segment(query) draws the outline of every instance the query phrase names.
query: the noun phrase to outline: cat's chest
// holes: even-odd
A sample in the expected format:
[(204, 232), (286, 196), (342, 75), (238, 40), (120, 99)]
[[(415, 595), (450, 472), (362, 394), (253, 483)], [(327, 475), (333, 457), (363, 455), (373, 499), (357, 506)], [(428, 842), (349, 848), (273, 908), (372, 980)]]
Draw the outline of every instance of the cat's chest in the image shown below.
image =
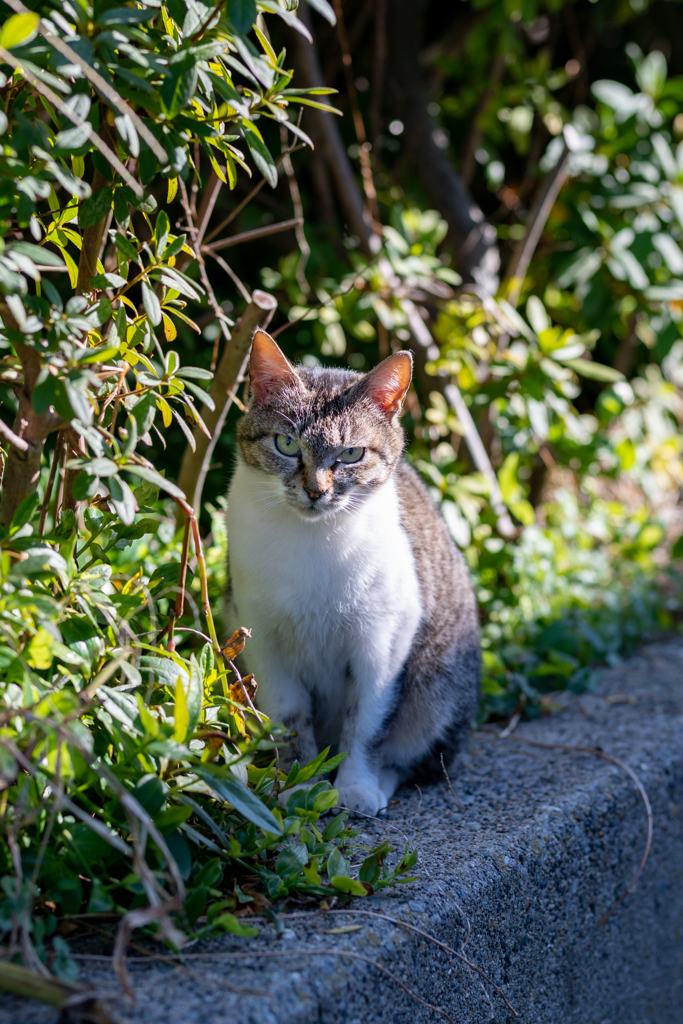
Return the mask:
[(259, 516), (256, 503), (249, 505), (248, 473), (238, 471), (230, 495), (228, 522), (231, 579), (235, 601), (241, 615), (249, 613), (269, 620), (280, 629), (285, 621), (299, 632), (360, 632), (367, 622), (388, 613), (418, 587), (413, 558), (408, 539), (400, 524), (397, 497), (393, 486), (383, 488), (385, 493), (372, 498), (360, 514), (356, 513), (340, 524), (305, 523), (282, 506), (275, 505)]

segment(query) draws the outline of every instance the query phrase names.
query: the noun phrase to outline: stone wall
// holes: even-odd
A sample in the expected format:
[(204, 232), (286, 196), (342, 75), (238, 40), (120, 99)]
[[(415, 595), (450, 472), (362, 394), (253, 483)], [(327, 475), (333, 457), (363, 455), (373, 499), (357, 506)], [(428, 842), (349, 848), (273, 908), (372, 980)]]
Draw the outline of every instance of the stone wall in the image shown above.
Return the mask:
[[(446, 781), (422, 791), (406, 787), (384, 821), (363, 823), (368, 845), (380, 836), (419, 847), (419, 882), (383, 891), (366, 901), (354, 900), (351, 911), (285, 915), (279, 937), (270, 923), (263, 925), (256, 940), (216, 939), (189, 948), (184, 969), (158, 962), (130, 962), (138, 1002), (132, 1010), (116, 1002), (122, 1020), (135, 1024), (412, 1024), (450, 1019), (457, 1024), (515, 1020), (498, 992), (450, 952), (397, 923), (354, 913), (359, 910), (380, 913), (423, 930), (479, 967), (502, 990), (524, 1024), (682, 1024), (683, 1013), (683, 640), (674, 639), (645, 646), (632, 660), (604, 672), (596, 694), (561, 698), (563, 709), (542, 720), (522, 724), (507, 741), (487, 732), (476, 734), (451, 772), (452, 790)], [(648, 826), (644, 805), (631, 779), (619, 768), (593, 755), (536, 748), (517, 741), (526, 740), (598, 747), (624, 760), (639, 775), (652, 803), (655, 829), (652, 850), (636, 889), (601, 927), (598, 922), (633, 879), (645, 847)], [(7, 997), (0, 1001), (0, 1024), (53, 1024), (55, 1011)], [(112, 993), (117, 985), (105, 959), (82, 960), (83, 980)], [(410, 997), (396, 979), (427, 1003), (442, 1009), (442, 1014)], [(103, 954), (110, 946), (89, 947)]]

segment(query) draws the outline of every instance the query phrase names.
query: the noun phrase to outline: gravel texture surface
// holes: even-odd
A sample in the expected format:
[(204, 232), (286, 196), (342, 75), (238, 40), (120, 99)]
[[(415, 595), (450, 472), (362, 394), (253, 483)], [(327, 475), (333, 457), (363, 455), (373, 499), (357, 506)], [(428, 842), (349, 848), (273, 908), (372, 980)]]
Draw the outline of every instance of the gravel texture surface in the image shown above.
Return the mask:
[[(452, 952), (465, 956), (500, 988), (525, 1024), (682, 1024), (683, 1007), (683, 639), (674, 638), (645, 645), (633, 659), (603, 672), (596, 694), (561, 697), (562, 711), (520, 727), (505, 741), (490, 733), (476, 734), (451, 771), (452, 790), (445, 781), (422, 791), (405, 788), (385, 820), (362, 823), (369, 844), (380, 836), (418, 847), (420, 881), (353, 902), (351, 911), (302, 913), (283, 918), (284, 932), (277, 937), (271, 923), (262, 924), (258, 939), (220, 938), (192, 946), (183, 966), (141, 958), (129, 962), (137, 1003), (132, 1009), (117, 998), (113, 1004), (121, 1021), (132, 1024), (412, 1024), (443, 1020), (507, 1024), (515, 1019), (498, 992)], [(641, 797), (625, 771), (591, 754), (543, 749), (520, 743), (524, 740), (598, 747), (625, 761), (642, 781), (653, 807), (654, 837), (651, 854), (635, 890), (602, 926), (598, 922), (633, 879), (645, 847), (648, 820)], [(32, 1002), (0, 995), (0, 1024), (56, 1024), (56, 1012)], [(116, 995), (117, 983), (105, 958), (81, 960), (83, 982)], [(108, 938), (86, 946), (78, 939), (72, 948), (103, 954), (112, 948)], [(449, 948), (443, 948), (399, 922), (421, 929)], [(394, 917), (398, 923), (367, 916), (367, 912)]]

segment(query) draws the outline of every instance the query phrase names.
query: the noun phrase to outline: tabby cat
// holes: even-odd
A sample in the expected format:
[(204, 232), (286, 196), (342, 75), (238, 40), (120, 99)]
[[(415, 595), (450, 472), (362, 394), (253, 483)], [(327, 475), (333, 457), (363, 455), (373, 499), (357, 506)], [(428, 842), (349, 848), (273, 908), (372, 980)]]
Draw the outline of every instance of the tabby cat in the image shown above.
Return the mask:
[(411, 381), (412, 355), (404, 351), (393, 354), (368, 373), (291, 365), (269, 334), (256, 330), (250, 360), (251, 405), (237, 427), (238, 462), (230, 488), (228, 509), (229, 559), (228, 626), (248, 625), (253, 631), (245, 655), (247, 668), (258, 679), (258, 704), (270, 719), (291, 729), (294, 739), (288, 760), (310, 761), (324, 745), (348, 753), (335, 778), (341, 805), (372, 816), (385, 808), (398, 784), (410, 777), (442, 774), (442, 756), (448, 765), (475, 711), (479, 682), (480, 654), (476, 605), (466, 566), (424, 484), (403, 458), (404, 434), (398, 418)]

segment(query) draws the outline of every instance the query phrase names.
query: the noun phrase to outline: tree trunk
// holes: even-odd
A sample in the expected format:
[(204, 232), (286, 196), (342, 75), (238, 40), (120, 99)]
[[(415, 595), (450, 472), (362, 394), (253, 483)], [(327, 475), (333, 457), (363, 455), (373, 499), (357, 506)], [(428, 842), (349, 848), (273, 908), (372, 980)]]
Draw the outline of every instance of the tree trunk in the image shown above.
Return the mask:
[(393, 0), (387, 25), (389, 59), (387, 65), (388, 90), (395, 115), (405, 125), (405, 136), (418, 173), (432, 202), (449, 225), (448, 241), (454, 249), (457, 268), (466, 281), (475, 281), (491, 293), (497, 290), (500, 261), (495, 228), (486, 222), (484, 214), (469, 194), (461, 178), (452, 165), (445, 150), (437, 142), (436, 125), (429, 111), (429, 96), (418, 59), (423, 43), (427, 0)]
[[(340, 207), (351, 232), (359, 238), (362, 251), (368, 256), (372, 254), (372, 239), (374, 232), (371, 224), (367, 222), (362, 192), (359, 187), (334, 115), (308, 107), (305, 113), (305, 127), (311, 136), (315, 145), (322, 153), (329, 174), (334, 184)], [(315, 42), (312, 46), (298, 32), (289, 29), (287, 36), (299, 87), (325, 86)], [(313, 34), (312, 18), (306, 6), (299, 7), (299, 16)]]
[[(36, 490), (40, 478), (41, 460), (46, 437), (52, 431), (65, 425), (57, 413), (49, 412), (39, 415), (33, 409), (32, 396), (41, 366), (41, 357), (38, 351), (24, 344), (16, 344), (16, 350), (23, 367), (24, 379), (23, 386), (18, 391), (19, 406), (14, 425), (14, 433), (28, 445), (25, 451), (11, 443), (5, 467), (0, 500), (0, 526), (7, 528), (22, 502)], [(8, 326), (17, 327), (14, 323), (8, 324), (8, 315), (3, 309), (3, 318)]]

